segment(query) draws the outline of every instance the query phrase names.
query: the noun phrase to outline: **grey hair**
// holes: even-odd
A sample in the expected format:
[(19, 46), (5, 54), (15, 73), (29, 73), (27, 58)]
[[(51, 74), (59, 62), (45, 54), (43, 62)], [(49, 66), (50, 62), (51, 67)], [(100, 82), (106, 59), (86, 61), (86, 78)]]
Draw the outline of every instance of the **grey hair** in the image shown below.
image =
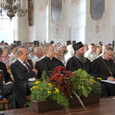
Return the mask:
[(40, 47), (36, 47), (34, 50), (35, 55), (36, 54), (39, 48), (41, 50), (43, 49)]
[(104, 50), (104, 52), (108, 52), (109, 50), (113, 51), (113, 48), (109, 46), (107, 46)]
[(4, 46), (3, 48), (3, 52), (6, 51), (10, 51), (10, 48), (8, 46)]
[(55, 53), (58, 53), (59, 50), (61, 50), (61, 47), (57, 47), (55, 51)]
[(34, 47), (29, 47), (28, 51), (30, 52), (34, 51)]
[(46, 54), (47, 51), (49, 51), (49, 46), (53, 46), (51, 44), (47, 44), (44, 48), (44, 53)]

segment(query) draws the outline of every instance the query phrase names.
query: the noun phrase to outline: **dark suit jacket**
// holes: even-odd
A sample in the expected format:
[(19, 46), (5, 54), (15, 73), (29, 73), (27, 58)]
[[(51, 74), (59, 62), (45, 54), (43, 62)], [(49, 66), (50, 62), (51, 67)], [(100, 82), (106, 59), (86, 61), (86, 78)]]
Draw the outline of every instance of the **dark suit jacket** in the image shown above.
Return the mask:
[(44, 58), (39, 61), (36, 62), (36, 68), (38, 71), (38, 77), (40, 78), (44, 70), (45, 70), (47, 75), (49, 76), (50, 75), (52, 70), (49, 70), (48, 66), (53, 66), (53, 69), (57, 67), (58, 66), (64, 66), (62, 62), (54, 57), (53, 58), (53, 65), (49, 65), (49, 63), (48, 63), (46, 58), (49, 58), (45, 56)]
[[(8, 99), (9, 101), (9, 109), (16, 109), (17, 105), (20, 106), (21, 106), (26, 103), (27, 100), (26, 99), (23, 95), (23, 94), (19, 92), (19, 91), (15, 89), (15, 84), (12, 82), (13, 83), (3, 85), (3, 93), (4, 97)], [(11, 78), (8, 72), (7, 71), (6, 65), (2, 62), (0, 62), (0, 70), (4, 71), (3, 72), (3, 79), (5, 82), (6, 83), (13, 80)]]
[(6, 65), (2, 62), (0, 60), (0, 70), (4, 71), (3, 72), (3, 81), (5, 81), (5, 83), (10, 82), (8, 81), (12, 81), (12, 80), (8, 72), (7, 71)]
[[(17, 59), (14, 63), (12, 63), (10, 67), (11, 69), (11, 71), (15, 80), (15, 83), (18, 88), (25, 93), (26, 93), (27, 89), (28, 81), (29, 78), (37, 77), (36, 76), (34, 71), (28, 72), (27, 68)], [(28, 62), (32, 68), (33, 68), (31, 60), (28, 60)]]

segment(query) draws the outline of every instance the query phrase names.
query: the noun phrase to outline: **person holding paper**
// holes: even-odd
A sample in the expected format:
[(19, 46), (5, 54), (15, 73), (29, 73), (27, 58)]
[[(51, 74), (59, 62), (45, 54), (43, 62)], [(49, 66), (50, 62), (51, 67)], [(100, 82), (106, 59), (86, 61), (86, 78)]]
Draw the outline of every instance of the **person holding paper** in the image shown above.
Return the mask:
[[(93, 67), (92, 66), (92, 71), (97, 77), (101, 77), (103, 81), (104, 80), (115, 81), (115, 67), (114, 63), (111, 59), (113, 55), (113, 48), (108, 46), (104, 49), (103, 55), (102, 53), (102, 56), (99, 57), (95, 59), (92, 63)], [(103, 82), (103, 83), (106, 87), (107, 92), (108, 96), (115, 96), (115, 85), (110, 83)]]

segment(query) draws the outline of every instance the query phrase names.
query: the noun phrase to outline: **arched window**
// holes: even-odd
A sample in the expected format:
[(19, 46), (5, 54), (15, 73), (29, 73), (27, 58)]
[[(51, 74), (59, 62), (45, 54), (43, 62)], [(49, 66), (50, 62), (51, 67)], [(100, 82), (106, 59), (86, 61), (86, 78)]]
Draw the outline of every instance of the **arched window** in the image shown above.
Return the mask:
[(4, 15), (0, 16), (0, 38), (1, 42), (3, 40), (6, 42), (10, 41), (9, 40), (9, 36), (10, 24), (10, 20), (6, 15), (5, 13)]
[[(70, 21), (70, 22), (74, 22), (70, 25), (72, 28), (71, 34), (72, 36), (72, 40), (75, 40), (76, 42), (80, 41), (84, 42), (85, 40), (85, 33), (86, 19), (86, 0), (79, 0), (79, 2), (78, 6), (75, 7), (75, 5), (73, 5), (73, 9), (71, 11), (73, 17), (75, 17), (71, 20)], [(73, 3), (77, 3), (75, 1), (77, 0), (73, 0), (75, 2)]]
[(8, 44), (13, 43), (14, 39), (15, 41), (16, 35), (15, 35), (17, 28), (16, 30), (17, 26), (17, 17), (16, 16), (12, 18), (14, 19), (10, 20), (10, 19), (4, 12), (4, 15), (0, 16), (0, 43), (3, 39), (5, 43), (6, 42), (10, 43)]

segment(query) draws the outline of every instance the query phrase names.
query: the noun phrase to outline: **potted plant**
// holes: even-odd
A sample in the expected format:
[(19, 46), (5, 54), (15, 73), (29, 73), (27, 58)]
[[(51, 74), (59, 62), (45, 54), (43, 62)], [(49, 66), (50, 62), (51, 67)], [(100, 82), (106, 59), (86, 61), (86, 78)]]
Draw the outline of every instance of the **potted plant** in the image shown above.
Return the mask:
[[(67, 71), (65, 67), (59, 66), (53, 70), (51, 75), (50, 76), (50, 77), (47, 76), (45, 70), (43, 73), (41, 79), (33, 83), (35, 85), (31, 88), (32, 92), (31, 95), (32, 105), (33, 111), (38, 112), (43, 112), (58, 109), (64, 107), (67, 111), (69, 114), (69, 107), (72, 107), (77, 105), (75, 104), (79, 105), (81, 104), (84, 108), (86, 111), (86, 109), (84, 105), (84, 102), (86, 105), (87, 103), (87, 102), (85, 103), (84, 100), (83, 96), (87, 97), (92, 93), (99, 93), (100, 91), (100, 84), (97, 80), (97, 83), (92, 76), (88, 74), (87, 73), (87, 72), (81, 69), (77, 69), (79, 70), (72, 73), (71, 71)], [(78, 101), (78, 102), (73, 101), (75, 97)], [(71, 104), (72, 100), (73, 102), (73, 105), (72, 102)], [(80, 101), (80, 104), (77, 104), (79, 103)], [(82, 101), (83, 99), (83, 102)]]

